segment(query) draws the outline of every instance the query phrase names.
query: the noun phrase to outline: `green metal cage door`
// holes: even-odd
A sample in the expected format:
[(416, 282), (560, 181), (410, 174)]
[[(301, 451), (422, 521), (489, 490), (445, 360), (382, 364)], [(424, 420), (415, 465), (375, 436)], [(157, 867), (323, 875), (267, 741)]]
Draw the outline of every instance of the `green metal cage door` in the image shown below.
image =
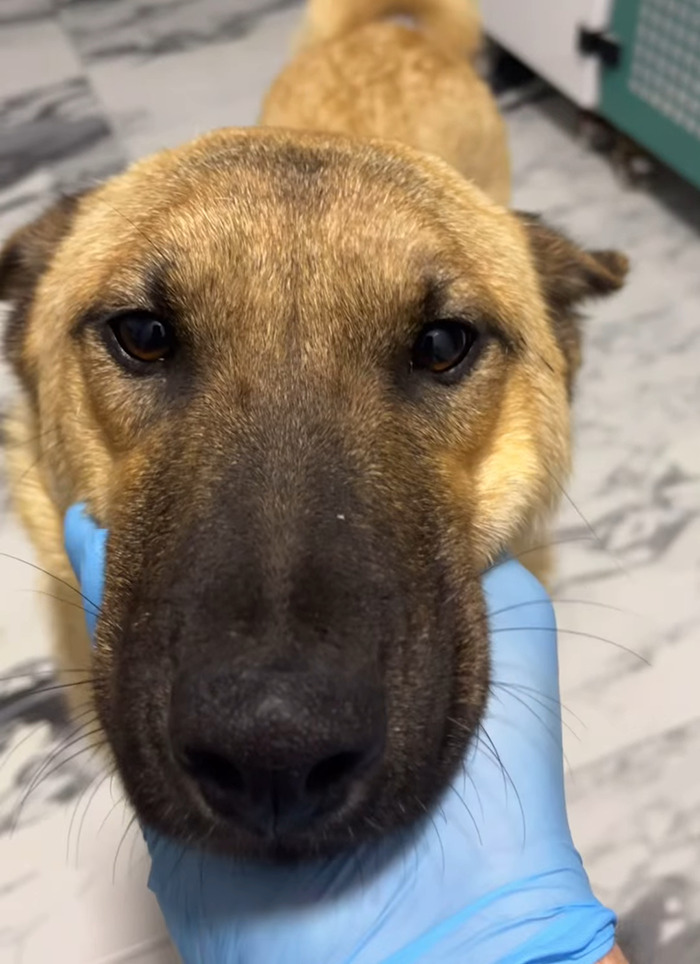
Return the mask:
[(600, 111), (604, 117), (700, 188), (700, 0), (616, 0), (610, 31), (620, 44), (621, 54), (618, 66), (603, 68), (602, 97)]

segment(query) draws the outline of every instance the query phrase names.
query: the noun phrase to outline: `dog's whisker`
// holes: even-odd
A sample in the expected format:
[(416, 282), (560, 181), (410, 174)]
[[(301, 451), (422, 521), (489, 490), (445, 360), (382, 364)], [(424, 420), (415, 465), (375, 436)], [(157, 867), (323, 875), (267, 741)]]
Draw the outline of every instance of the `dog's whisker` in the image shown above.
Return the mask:
[(47, 570), (35, 563), (12, 554), (4, 552), (0, 552), (0, 558), (4, 558), (24, 565), (53, 579), (74, 593), (90, 605), (97, 614), (101, 608), (93, 601), (67, 580)]
[(71, 843), (74, 825), (82, 802), (88, 793), (92, 789), (86, 803), (79, 826), (75, 854), (76, 864), (79, 860), (79, 847), (80, 835), (87, 812), (97, 793), (108, 777), (108, 773), (96, 775), (81, 792), (72, 811), (67, 834), (66, 849), (66, 860), (70, 862)]
[[(26, 794), (30, 794), (48, 774), (46, 772), (53, 762), (69, 749), (82, 741), (86, 740), (100, 732), (101, 728), (95, 714), (92, 719), (88, 719), (73, 728), (69, 734), (55, 747), (50, 750), (45, 759), (32, 776)], [(89, 711), (95, 713), (94, 708), (90, 706)], [(88, 731), (91, 726), (95, 727)]]
[(114, 802), (101, 822), (96, 835), (99, 837), (112, 815), (119, 805), (125, 804), (126, 800), (125, 796), (123, 794), (114, 801), (113, 794), (113, 778), (118, 775), (116, 769), (110, 776), (110, 795)]
[(152, 237), (132, 219), (125, 214), (106, 200), (102, 199), (103, 204), (120, 217), (134, 229), (160, 257), (166, 264), (170, 259), (168, 253), (157, 245)]
[(478, 802), (482, 821), (485, 819), (485, 814), (480, 792), (476, 782), (470, 772), (467, 770), (465, 771), (467, 779), (470, 781)]
[(50, 672), (44, 672), (28, 669), (24, 671), (9, 675), (0, 677), (0, 683), (11, 682), (22, 679), (32, 679), (38, 676), (51, 679), (64, 673), (69, 674), (85, 673), (87, 675), (92, 673), (91, 669), (75, 669), (54, 667), (52, 666)]
[(89, 811), (93, 804), (98, 792), (107, 780), (111, 780), (114, 776), (116, 772), (115, 764), (103, 774), (92, 793), (83, 811), (78, 828), (76, 842), (76, 862), (79, 862), (80, 844), (82, 838), (83, 830), (87, 817)]
[[(574, 605), (585, 606), (598, 609), (602, 609), (622, 614), (635, 616), (642, 618), (640, 613), (595, 600), (591, 600), (563, 598), (550, 595), (549, 597), (551, 602), (556, 605)], [(491, 614), (492, 618), (522, 608), (542, 605), (541, 600), (535, 599), (533, 600), (526, 600), (495, 610)]]
[(508, 689), (516, 689), (535, 694), (538, 698), (549, 702), (554, 706), (558, 708), (558, 712), (566, 712), (578, 723), (583, 727), (587, 728), (583, 720), (559, 699), (536, 688), (522, 683), (504, 681), (492, 680), (490, 685), (496, 685)]
[[(94, 745), (90, 745), (79, 749), (64, 760), (61, 760), (58, 764), (43, 775), (41, 780), (37, 782), (33, 782), (31, 787), (25, 793), (20, 803), (13, 820), (11, 830), (11, 836), (13, 836), (17, 829), (21, 818), (21, 814), (30, 796), (39, 786), (62, 768), (83, 754), (94, 750)], [(84, 735), (86, 739), (90, 736), (99, 733), (101, 728), (96, 728), (93, 732)]]
[(514, 558), (519, 561), (529, 555), (549, 549), (565, 545), (594, 541), (596, 537), (588, 535), (582, 536), (572, 536), (564, 537), (533, 546), (516, 553), (509, 553), (505, 555), (500, 555), (488, 566), (483, 570), (483, 575), (496, 570), (506, 563), (509, 558)]
[[(50, 598), (71, 608), (74, 608), (81, 611), (85, 611), (86, 607), (84, 602), (76, 602), (65, 598), (47, 591), (34, 588), (19, 589), (20, 592), (41, 595), (45, 597)], [(99, 611), (95, 610), (90, 610), (92, 615), (99, 616)]]
[[(526, 840), (526, 818), (521, 796), (511, 775), (504, 763), (493, 740), (488, 732), (484, 723), (481, 722), (478, 729), (483, 732), (488, 742), (487, 746), (489, 747), (494, 761), (498, 764), (504, 779), (504, 793), (507, 794), (509, 784), (515, 795), (520, 812), (523, 835), (523, 845)], [(484, 746), (484, 744), (477, 732), (476, 737), (479, 742)]]
[(494, 627), (491, 631), (492, 635), (503, 632), (547, 632), (554, 633), (565, 636), (586, 638), (595, 641), (606, 643), (631, 655), (648, 666), (651, 666), (651, 661), (641, 654), (623, 644), (609, 638), (582, 630), (574, 629), (569, 629), (557, 626), (521, 626), (517, 627)]
[(438, 826), (432, 814), (430, 814), (429, 819), (431, 823), (438, 840), (441, 854), (442, 870), (443, 878), (446, 871), (446, 860), (444, 847)]
[[(523, 706), (540, 724), (550, 737), (557, 748), (561, 747), (561, 754), (566, 767), (569, 771), (572, 769), (570, 762), (564, 750), (560, 736), (555, 729), (551, 729), (538, 713), (521, 698), (511, 691), (509, 695)], [(563, 720), (560, 714), (548, 707), (536, 701), (542, 708), (554, 713), (555, 719), (568, 729), (576, 739), (580, 742), (580, 737), (575, 732), (572, 727)]]
[(559, 490), (562, 496), (575, 512), (591, 536), (602, 551), (613, 561), (620, 572), (627, 577), (631, 577), (629, 572), (618, 557), (608, 548), (598, 534), (593, 526), (570, 495), (562, 482), (547, 465), (543, 463), (545, 469)]
[(129, 820), (120, 840), (116, 850), (113, 866), (112, 881), (113, 885), (116, 884), (116, 874), (118, 861), (120, 853), (129, 833), (133, 828), (137, 821), (137, 815), (134, 813)]
[(86, 685), (90, 685), (93, 681), (92, 677), (84, 679), (65, 683), (54, 683), (44, 686), (29, 687), (20, 692), (20, 697), (24, 697), (32, 695), (41, 695), (52, 692), (66, 690), (76, 687)]
[(43, 446), (37, 456), (24, 470), (20, 476), (17, 485), (21, 484), (40, 464), (45, 457), (61, 445), (62, 439), (59, 437), (47, 445)]
[(73, 746), (102, 731), (100, 726), (95, 726), (93, 730), (84, 731), (93, 724), (95, 720), (83, 722), (73, 729), (68, 736), (55, 747), (51, 749), (31, 778), (20, 803), (19, 809), (20, 811), (28, 798), (37, 787), (55, 771), (49, 769), (54, 761)]
[(10, 451), (26, 446), (37, 444), (39, 442), (49, 434), (58, 430), (54, 426), (48, 426), (37, 434), (26, 439), (21, 439), (9, 441), (3, 440), (2, 445), (3, 449)]
[[(38, 721), (30, 728), (28, 733), (23, 736), (7, 753), (3, 755), (2, 761), (0, 761), (0, 773), (3, 769), (7, 765), (17, 751), (31, 739), (35, 736), (37, 731), (44, 723), (44, 721)], [(94, 708), (91, 706), (80, 713), (76, 714), (73, 718), (73, 722), (76, 722), (91, 712), (95, 713)]]
[[(483, 846), (483, 840), (476, 820), (471, 810), (467, 804), (463, 796), (452, 783), (449, 788), (451, 792), (455, 794), (458, 799), (461, 803), (471, 822), (477, 835), (480, 845)], [(482, 809), (482, 816), (483, 814), (483, 807)], [(443, 861), (444, 859), (444, 853), (443, 855)]]
[[(131, 845), (129, 850), (129, 854), (127, 860), (127, 869), (133, 868), (134, 862), (134, 850), (140, 839), (143, 839), (141, 833), (135, 833), (133, 836)], [(200, 850), (200, 852), (200, 858), (202, 855)], [(139, 815), (136, 815), (137, 820)]]
[[(555, 743), (559, 745), (559, 735), (556, 730), (549, 727), (546, 722), (526, 701), (525, 696), (518, 695), (513, 689), (502, 685), (497, 687), (506, 691), (512, 699), (516, 700), (520, 705), (531, 713), (532, 715), (542, 726)], [(555, 708), (548, 706), (531, 694), (525, 694), (536, 704), (551, 715), (553, 723), (560, 722), (572, 735), (576, 739), (580, 742), (580, 737), (569, 723), (563, 719), (561, 715)]]

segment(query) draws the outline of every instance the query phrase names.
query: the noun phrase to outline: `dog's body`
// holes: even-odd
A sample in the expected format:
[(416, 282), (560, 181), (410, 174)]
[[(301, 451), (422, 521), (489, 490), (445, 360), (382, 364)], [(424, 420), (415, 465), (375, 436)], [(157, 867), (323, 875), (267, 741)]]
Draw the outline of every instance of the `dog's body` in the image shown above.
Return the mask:
[[(569, 398), (579, 356), (576, 304), (620, 287), (625, 260), (612, 252), (587, 254), (531, 218), (518, 218), (491, 200), (508, 198), (503, 128), (482, 85), (455, 51), (475, 49), (474, 19), (452, 20), (457, 1), (402, 5), (427, 17), (425, 37), (394, 25), (365, 23), (374, 3), (313, 3), (305, 50), (271, 90), (263, 122), (341, 128), (349, 137), (273, 129), (223, 130), (141, 162), (102, 187), (60, 205), (10, 240), (0, 260), (0, 294), (12, 303), (6, 347), (25, 391), (9, 424), (7, 449), (14, 500), (47, 571), (72, 583), (62, 539), (62, 514), (80, 500), (111, 531), (104, 601), (93, 665), (97, 713), (140, 816), (166, 831), (235, 852), (295, 855), (334, 849), (416, 817), (443, 788), (481, 717), (488, 686), (488, 648), (478, 576), (505, 549), (539, 544), (569, 467)], [(90, 649), (79, 610), (59, 602), (55, 607), (60, 662), (69, 670), (88, 666)], [(285, 823), (260, 831), (260, 793), (268, 804), (295, 801)], [(374, 78), (365, 99), (347, 80), (357, 63), (356, 77)], [(385, 104), (396, 81), (415, 80)], [(344, 9), (338, 24), (325, 15)]]
[[(303, 130), (323, 130), (357, 137), (399, 141), (424, 152), (439, 156), (502, 205), (510, 203), (510, 179), (506, 128), (490, 92), (471, 64), (480, 47), (479, 20), (470, 0), (356, 0), (350, 3), (335, 0), (311, 0), (302, 37), (302, 51), (274, 83), (266, 99), (261, 123)], [(418, 30), (380, 19), (383, 13), (396, 11), (412, 14), (418, 21)]]

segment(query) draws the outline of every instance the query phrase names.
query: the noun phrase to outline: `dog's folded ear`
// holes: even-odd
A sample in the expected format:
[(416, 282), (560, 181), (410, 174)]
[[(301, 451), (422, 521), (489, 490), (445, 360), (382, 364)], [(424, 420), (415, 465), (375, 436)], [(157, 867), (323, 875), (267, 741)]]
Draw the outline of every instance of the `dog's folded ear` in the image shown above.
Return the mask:
[(4, 347), (6, 356), (21, 378), (26, 375), (22, 361), (22, 348), (27, 319), (37, 285), (42, 276), (49, 266), (60, 243), (70, 230), (81, 201), (85, 194), (62, 197), (33, 222), (12, 234), (0, 250), (0, 301), (9, 302), (11, 307), (4, 334)]
[(578, 307), (581, 302), (613, 293), (623, 286), (629, 267), (628, 259), (622, 253), (612, 250), (584, 250), (557, 231), (549, 227), (535, 215), (520, 212), (518, 216), (526, 228), (535, 267), (539, 276), (542, 294), (548, 309), (553, 329), (569, 366), (569, 388), (580, 363), (580, 333), (578, 323)]

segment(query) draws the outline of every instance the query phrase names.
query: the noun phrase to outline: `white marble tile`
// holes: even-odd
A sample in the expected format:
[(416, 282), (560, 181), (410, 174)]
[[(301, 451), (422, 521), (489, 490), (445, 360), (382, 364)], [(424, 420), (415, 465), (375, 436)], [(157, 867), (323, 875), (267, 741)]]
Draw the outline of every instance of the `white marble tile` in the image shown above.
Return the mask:
[(661, 734), (581, 769), (569, 782), (568, 795), (571, 828), (598, 896), (617, 910), (621, 919), (620, 938), (633, 964), (695, 964), (700, 958), (700, 782), (697, 778), (697, 762), (700, 757), (700, 719), (681, 728)]
[(72, 45), (66, 37), (57, 21), (44, 10), (43, 4), (34, 3), (26, 10), (16, 1), (4, 12), (5, 16), (0, 21), (0, 98), (17, 97), (37, 86), (49, 87), (81, 74), (80, 62)]
[(146, 886), (149, 863), (144, 843), (136, 826), (128, 830), (128, 817), (106, 782), (94, 796), (90, 791), (64, 809), (46, 810), (42, 820), (3, 838), (0, 866), (0, 964), (46, 964), (49, 960), (69, 964), (110, 964), (123, 961), (177, 964), (178, 958), (169, 942), (158, 906)]
[(239, 40), (218, 40), (218, 33), (206, 43), (163, 55), (111, 57), (91, 62), (88, 69), (91, 81), (110, 114), (120, 141), (124, 144), (131, 160), (165, 147), (174, 146), (216, 127), (229, 126), (249, 126), (257, 121), (263, 91), (288, 59), (290, 38), (298, 20), (298, 10), (292, 7), (274, 12), (251, 23), (249, 32)]

